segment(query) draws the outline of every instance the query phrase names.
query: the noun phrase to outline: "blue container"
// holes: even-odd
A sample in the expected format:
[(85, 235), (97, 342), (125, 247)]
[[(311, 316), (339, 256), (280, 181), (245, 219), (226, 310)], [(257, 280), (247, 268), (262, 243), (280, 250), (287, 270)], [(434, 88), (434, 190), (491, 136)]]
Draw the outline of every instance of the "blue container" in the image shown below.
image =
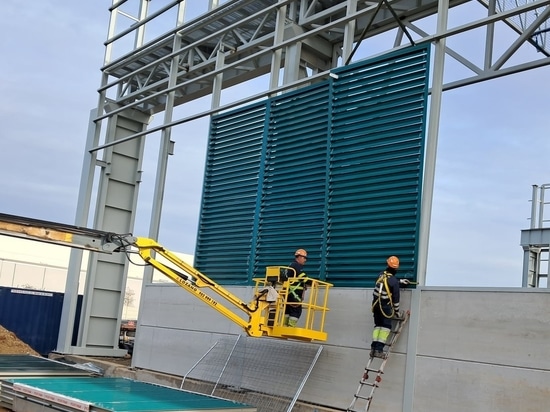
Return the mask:
[[(57, 345), (64, 294), (56, 292), (8, 287), (0, 287), (0, 325), (12, 332), (21, 340), (26, 343), (42, 356), (46, 356), (56, 349)], [(75, 325), (72, 345), (76, 344), (82, 296), (79, 296), (77, 302), (77, 316), (75, 320)]]

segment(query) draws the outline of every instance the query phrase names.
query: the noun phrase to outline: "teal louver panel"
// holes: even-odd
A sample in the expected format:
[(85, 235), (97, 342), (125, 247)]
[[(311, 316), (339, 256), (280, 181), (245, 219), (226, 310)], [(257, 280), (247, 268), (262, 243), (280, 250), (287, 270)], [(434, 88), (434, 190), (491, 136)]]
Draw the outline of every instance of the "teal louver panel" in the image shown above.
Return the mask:
[(329, 114), (328, 95), (328, 82), (324, 82), (271, 100), (268, 140), (261, 202), (255, 254), (254, 277), (262, 277), (268, 265), (289, 265), (294, 258), (294, 251), (301, 247), (308, 251), (308, 269), (318, 277), (320, 270), (324, 228), (326, 185), (326, 154)]
[(388, 256), (394, 254), (401, 259), (400, 275), (415, 280), (428, 89), (429, 45), (411, 47), (334, 70), (335, 78), (212, 118), (195, 261), (195, 267), (221, 284), (252, 284), (253, 277), (263, 277), (266, 266), (289, 264), (297, 247), (308, 250), (307, 273), (338, 286), (355, 287), (372, 287)]
[(340, 286), (373, 286), (380, 271), (384, 269), (386, 256), (397, 255), (401, 261), (400, 274), (413, 279), (416, 268), (416, 251), (420, 204), (420, 196), (428, 83), (429, 48), (422, 46), (383, 56), (367, 64), (354, 64), (336, 71), (338, 79), (333, 82), (332, 133), (330, 152), (330, 178), (328, 203), (329, 217), (327, 234), (326, 279)]
[(207, 156), (196, 252), (194, 265), (197, 269), (218, 282), (226, 284), (248, 284), (249, 260), (253, 237), (264, 130), (265, 114), (265, 104), (259, 104), (212, 118)]

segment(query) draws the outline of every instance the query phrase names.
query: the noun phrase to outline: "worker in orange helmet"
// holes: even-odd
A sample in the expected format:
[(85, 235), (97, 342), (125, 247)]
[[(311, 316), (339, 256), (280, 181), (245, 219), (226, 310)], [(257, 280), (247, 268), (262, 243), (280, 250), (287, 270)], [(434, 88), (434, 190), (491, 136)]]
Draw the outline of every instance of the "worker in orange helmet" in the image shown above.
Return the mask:
[[(290, 281), (287, 300), (287, 304), (285, 308), (284, 326), (292, 327), (296, 327), (298, 321), (302, 313), (302, 304), (304, 293), (306, 289), (306, 284), (303, 282), (296, 282)], [(295, 259), (288, 267), (286, 271), (286, 276), (290, 279), (294, 277), (299, 278), (307, 277), (306, 273), (302, 271), (307, 259), (307, 251), (303, 249), (299, 249), (295, 251)], [(291, 303), (295, 301), (295, 305)]]
[(373, 292), (372, 311), (374, 319), (373, 339), (372, 339), (370, 356), (373, 357), (385, 358), (384, 346), (391, 332), (392, 324), (392, 319), (403, 320), (403, 312), (400, 311), (400, 286), (411, 283), (406, 279), (399, 280), (396, 276), (400, 263), (398, 257), (394, 256), (389, 256), (386, 261), (387, 265), (386, 269), (380, 273)]

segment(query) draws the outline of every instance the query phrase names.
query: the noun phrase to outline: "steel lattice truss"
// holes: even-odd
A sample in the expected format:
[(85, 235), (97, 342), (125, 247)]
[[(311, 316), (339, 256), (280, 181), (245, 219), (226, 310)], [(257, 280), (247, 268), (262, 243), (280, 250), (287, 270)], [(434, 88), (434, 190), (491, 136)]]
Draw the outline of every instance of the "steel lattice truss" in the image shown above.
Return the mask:
[[(477, 64), (448, 48), (448, 54), (473, 72), (473, 76), (445, 85), (444, 90), (494, 77), (522, 44), (529, 44), (545, 59), (536, 63), (528, 62), (524, 66), (508, 69), (509, 73), (548, 64), (548, 17), (550, 13), (550, 0), (499, 0), (495, 3), (482, 0), (476, 4), (487, 8), (486, 17), (440, 33), (423, 31), (417, 23), (428, 16), (437, 15), (438, 2), (433, 0), (401, 0), (357, 1), (355, 8), (348, 9), (349, 0), (307, 0), (238, 0), (225, 3), (197, 19), (168, 28), (163, 35), (146, 42), (113, 60), (110, 51), (123, 36), (138, 35), (137, 28), (153, 23), (180, 3), (176, 1), (122, 32), (107, 41), (108, 54), (103, 68), (104, 80), (99, 92), (122, 107), (134, 107), (150, 113), (166, 110), (167, 94), (172, 93), (174, 107), (212, 93), (215, 81), (221, 81), (224, 88), (243, 82), (276, 70), (273, 66), (274, 56), (279, 52), (281, 60), (280, 67), (287, 67), (290, 47), (300, 47), (300, 78), (322, 74), (328, 75), (330, 69), (343, 64), (346, 44), (357, 44), (366, 39), (374, 39), (377, 35), (394, 30), (396, 34), (394, 43), (387, 50), (410, 42), (435, 41), (444, 37), (449, 38), (480, 27), (490, 27), (496, 23), (506, 24), (518, 33), (518, 39), (497, 59)], [(469, 3), (462, 0), (450, 0), (449, 9)], [(486, 50), (492, 50), (494, 38), (487, 36), (485, 43)], [(121, 12), (118, 7), (111, 13)]]
[[(508, 24), (514, 27), (521, 34), (526, 33), (529, 37), (529, 41), (541, 52), (547, 56), (550, 55), (550, 46), (548, 42), (548, 37), (550, 34), (550, 19), (541, 16), (545, 16), (545, 8), (541, 7), (524, 13), (513, 16), (506, 20)], [(534, 2), (529, 0), (497, 0), (497, 12), (505, 12), (521, 6), (526, 6)]]

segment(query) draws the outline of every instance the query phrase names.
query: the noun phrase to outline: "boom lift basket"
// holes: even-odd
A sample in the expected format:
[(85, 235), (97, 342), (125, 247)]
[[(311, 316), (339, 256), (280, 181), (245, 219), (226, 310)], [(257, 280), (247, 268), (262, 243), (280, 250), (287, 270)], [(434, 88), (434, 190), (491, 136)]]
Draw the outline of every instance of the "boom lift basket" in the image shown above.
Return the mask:
[[(317, 279), (305, 277), (301, 278), (287, 277), (286, 272), (289, 268), (285, 266), (267, 266), (265, 278), (255, 278), (255, 297), (269, 288), (274, 288), (277, 293), (276, 299), (264, 308), (263, 318), (269, 330), (269, 336), (307, 341), (327, 341), (327, 334), (324, 329), (326, 315), (329, 310), (328, 305), (329, 288), (334, 285)], [(291, 304), (302, 306), (302, 314), (300, 318), (298, 327), (284, 326), (285, 309), (288, 304), (288, 295), (293, 285), (298, 282), (302, 282), (307, 286), (303, 301), (299, 303), (293, 302)]]

